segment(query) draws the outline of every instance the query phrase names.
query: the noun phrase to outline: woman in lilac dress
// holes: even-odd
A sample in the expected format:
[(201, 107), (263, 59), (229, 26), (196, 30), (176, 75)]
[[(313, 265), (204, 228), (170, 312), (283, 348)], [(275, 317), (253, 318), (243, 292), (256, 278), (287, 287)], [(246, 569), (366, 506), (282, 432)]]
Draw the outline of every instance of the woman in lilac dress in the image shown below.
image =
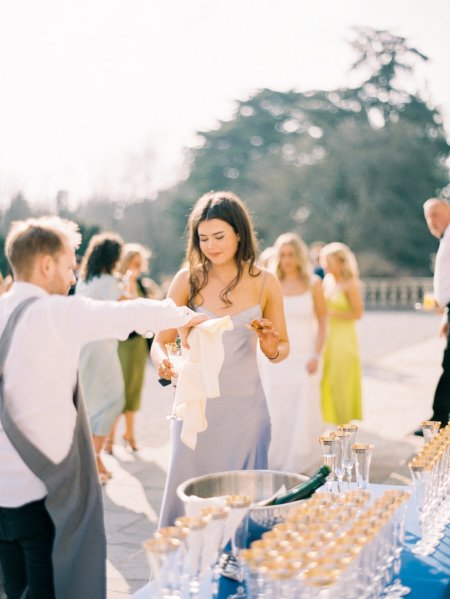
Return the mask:
[[(189, 268), (177, 272), (168, 294), (179, 305), (188, 305), (212, 317), (230, 316), (235, 327), (223, 335), (225, 358), (219, 377), (220, 397), (208, 400), (206, 406), (207, 429), (199, 434), (195, 451), (189, 448), (180, 440), (181, 422), (173, 421), (171, 433), (172, 452), (160, 520), (161, 527), (173, 523), (175, 518), (184, 513), (183, 507), (176, 495), (177, 486), (187, 479), (220, 471), (267, 468), (270, 437), (270, 420), (266, 400), (258, 374), (256, 352), (258, 343), (263, 354), (273, 362), (279, 362), (288, 356), (289, 348), (284, 318), (283, 301), (280, 285), (274, 274), (255, 266), (257, 243), (248, 211), (240, 199), (230, 192), (210, 192), (198, 200), (190, 215), (187, 260)], [(176, 330), (159, 333), (152, 347), (152, 357), (161, 377), (168, 379), (174, 374), (164, 348), (166, 343), (173, 342), (176, 336)], [(263, 326), (258, 330), (247, 327), (253, 321), (257, 321)]]

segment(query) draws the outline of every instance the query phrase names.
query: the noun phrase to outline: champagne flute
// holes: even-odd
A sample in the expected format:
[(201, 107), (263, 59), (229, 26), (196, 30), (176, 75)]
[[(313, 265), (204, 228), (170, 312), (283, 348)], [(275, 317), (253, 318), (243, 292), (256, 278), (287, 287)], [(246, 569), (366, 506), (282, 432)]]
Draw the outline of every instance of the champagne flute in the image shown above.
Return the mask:
[(239, 599), (245, 597), (245, 590), (242, 584), (244, 576), (242, 564), (239, 558), (239, 550), (245, 548), (247, 543), (248, 527), (248, 513), (251, 503), (251, 497), (244, 495), (230, 495), (226, 497), (226, 504), (230, 509), (228, 520), (224, 537), (224, 542), (231, 538), (231, 552), (226, 562), (222, 568), (222, 574), (237, 581), (239, 584), (235, 595), (230, 595), (228, 599)]
[(209, 567), (212, 569), (212, 594), (214, 598), (219, 597), (220, 559), (226, 541), (225, 536), (226, 524), (230, 511), (230, 507), (225, 506), (209, 506), (201, 510), (202, 515), (210, 518), (207, 526), (205, 547), (204, 554), (204, 565), (202, 569)]
[(424, 437), (424, 439), (426, 442), (431, 440), (439, 431), (439, 430), (441, 423), (438, 421), (423, 421), (422, 423), (421, 421), (421, 426)]
[(202, 571), (202, 560), (206, 535), (206, 527), (210, 518), (206, 516), (195, 517), (193, 516), (185, 516), (175, 519), (175, 526), (185, 529), (189, 531), (186, 538), (187, 552), (187, 565), (189, 597), (193, 597), (197, 598), (199, 596), (200, 582)]
[(407, 503), (410, 498), (410, 493), (401, 491), (393, 491), (398, 498), (395, 504), (395, 508), (393, 518), (393, 560), (392, 565), (394, 578), (390, 585), (385, 589), (386, 597), (390, 597), (394, 599), (407, 595), (411, 592), (411, 588), (402, 584), (400, 576), (401, 562), (401, 555), (403, 548), (405, 533), (405, 523), (407, 508)]
[(144, 547), (150, 564), (152, 580), (153, 579), (157, 597), (161, 597), (161, 599), (178, 599), (180, 596), (180, 582), (179, 577), (175, 574), (176, 570), (174, 567), (177, 559), (177, 555), (181, 542), (179, 538), (153, 538), (144, 542)]
[(174, 597), (181, 597), (184, 578), (184, 564), (186, 560), (187, 549), (186, 538), (189, 532), (188, 528), (173, 526), (159, 528), (154, 534), (154, 539), (158, 540), (162, 539), (171, 542), (172, 538), (179, 541), (179, 546), (173, 556), (170, 566), (172, 579), (173, 593)]
[(372, 455), (374, 444), (369, 444), (355, 443), (352, 447), (355, 459), (356, 471), (356, 479), (358, 488), (367, 489), (369, 482), (369, 474)]
[(352, 452), (350, 444), (351, 437), (349, 432), (337, 431), (330, 434), (330, 435), (336, 442), (335, 472), (338, 483), (338, 491), (340, 495), (342, 492), (342, 485), (346, 468), (346, 465), (349, 461), (348, 454)]
[(333, 490), (333, 481), (335, 474), (336, 450), (336, 440), (331, 436), (320, 436), (319, 441), (322, 452), (323, 464), (329, 467), (331, 471), (326, 481), (326, 486), (331, 493)]
[[(181, 342), (179, 338), (174, 342), (165, 344), (165, 346), (170, 364), (171, 362), (172, 369), (175, 374), (176, 375), (171, 378), (171, 382), (173, 390), (173, 394), (175, 395), (178, 377), (181, 369), (182, 359), (182, 353)], [(181, 419), (175, 414), (175, 407), (173, 404), (172, 412), (167, 418), (168, 420), (172, 420), (176, 421)]]
[(354, 464), (354, 455), (352, 449), (353, 444), (355, 444), (356, 440), (356, 434), (358, 430), (358, 425), (349, 423), (347, 424), (338, 426), (338, 430), (350, 433), (350, 437), (349, 450), (346, 455), (345, 466), (347, 478), (348, 489), (350, 489), (351, 484), (352, 480), (352, 472)]

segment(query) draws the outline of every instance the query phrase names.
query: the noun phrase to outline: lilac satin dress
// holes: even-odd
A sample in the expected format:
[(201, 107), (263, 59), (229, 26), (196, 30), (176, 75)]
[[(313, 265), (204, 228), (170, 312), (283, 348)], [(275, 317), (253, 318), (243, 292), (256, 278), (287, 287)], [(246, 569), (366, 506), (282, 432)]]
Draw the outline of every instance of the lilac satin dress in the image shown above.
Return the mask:
[[(265, 396), (258, 373), (256, 353), (258, 336), (244, 326), (252, 321), (262, 317), (261, 306), (257, 304), (231, 317), (235, 328), (223, 334), (225, 357), (219, 377), (221, 396), (207, 400), (206, 411), (208, 426), (206, 430), (198, 435), (196, 450), (191, 450), (180, 440), (182, 422), (173, 421), (171, 431), (171, 455), (160, 518), (159, 527), (173, 525), (175, 519), (184, 513), (184, 507), (176, 492), (178, 485), (188, 479), (221, 471), (255, 469), (266, 469), (268, 465), (268, 452), (271, 433), (270, 419)], [(206, 313), (212, 317), (217, 316), (200, 306), (196, 311)]]

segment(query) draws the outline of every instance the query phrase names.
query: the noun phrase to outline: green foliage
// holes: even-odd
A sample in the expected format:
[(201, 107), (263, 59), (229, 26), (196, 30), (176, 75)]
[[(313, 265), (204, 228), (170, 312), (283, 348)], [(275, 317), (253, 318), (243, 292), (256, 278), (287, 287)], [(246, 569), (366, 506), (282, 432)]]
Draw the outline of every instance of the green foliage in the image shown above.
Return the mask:
[[(353, 45), (359, 56), (352, 67), (367, 71), (367, 77), (358, 88), (324, 91), (294, 92), (282, 93), (267, 89), (261, 90), (248, 100), (237, 103), (234, 117), (214, 130), (198, 133), (204, 143), (187, 154), (190, 167), (189, 178), (165, 195), (166, 213), (175, 224), (176, 236), (182, 234), (189, 210), (196, 198), (209, 189), (230, 189), (246, 200), (256, 218), (257, 230), (264, 245), (271, 244), (280, 233), (290, 230), (299, 232), (307, 242), (341, 240), (348, 244), (358, 253), (377, 255), (389, 271), (429, 274), (429, 253), (435, 249), (435, 243), (427, 231), (423, 218), (422, 205), (425, 199), (438, 193), (448, 185), (448, 172), (444, 164), (449, 152), (440, 114), (418, 96), (405, 91), (398, 82), (398, 74), (413, 73), (414, 61), (428, 59), (402, 38), (383, 31), (359, 28)], [(173, 257), (172, 267), (181, 259), (181, 251)]]
[[(213, 130), (198, 132), (199, 146), (185, 152), (189, 175), (154, 201), (112, 202), (106, 197), (94, 197), (74, 212), (69, 209), (67, 193), (61, 191), (56, 200), (57, 213), (82, 223), (83, 252), (92, 234), (100, 230), (114, 230), (121, 234), (125, 241), (137, 241), (152, 249), (152, 277), (161, 277), (177, 271), (183, 258), (184, 238), (188, 214), (197, 198), (207, 191), (225, 189), (234, 191), (247, 202), (253, 215), (262, 247), (272, 244), (279, 234), (291, 230), (298, 232), (308, 242), (319, 239), (326, 242), (339, 240), (349, 244), (360, 257), (371, 256), (364, 274), (429, 274), (429, 254), (435, 250), (436, 243), (428, 232), (423, 218), (422, 205), (427, 198), (449, 190), (448, 170), (444, 164), (450, 153), (441, 115), (406, 84), (414, 74), (414, 64), (428, 59), (402, 37), (369, 28), (356, 28), (352, 46), (356, 54), (352, 68), (361, 74), (361, 83), (355, 88), (285, 92), (263, 89), (244, 101), (237, 101), (234, 116)], [(20, 193), (4, 213), (0, 233), (5, 235), (11, 222), (40, 212), (32, 209)], [(5, 258), (0, 256), (0, 268), (6, 273)]]

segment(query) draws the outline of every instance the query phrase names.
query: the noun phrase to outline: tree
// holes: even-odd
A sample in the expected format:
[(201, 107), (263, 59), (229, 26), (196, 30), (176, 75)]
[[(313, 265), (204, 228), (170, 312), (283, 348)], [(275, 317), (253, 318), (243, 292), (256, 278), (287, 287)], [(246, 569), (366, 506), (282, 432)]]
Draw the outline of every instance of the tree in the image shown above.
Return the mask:
[(2, 221), (2, 229), (5, 233), (10, 228), (11, 223), (17, 220), (22, 220), (31, 217), (33, 213), (25, 197), (22, 192), (20, 192), (11, 199), (9, 207), (5, 210)]
[(430, 59), (408, 43), (406, 38), (394, 35), (386, 30), (377, 30), (367, 27), (355, 27), (356, 38), (350, 43), (357, 54), (357, 58), (352, 66), (352, 70), (362, 70), (368, 72), (368, 77), (362, 84), (358, 92), (368, 110), (374, 107), (380, 110), (385, 123), (390, 121), (415, 97), (407, 92), (400, 82), (401, 75), (412, 75), (414, 66), (418, 60), (425, 61)]
[[(439, 193), (448, 183), (448, 171), (444, 164), (449, 152), (441, 115), (421, 98), (402, 87), (401, 73), (412, 75), (415, 61), (428, 59), (403, 38), (384, 31), (358, 27), (353, 45), (358, 55), (353, 67), (367, 72), (362, 82), (357, 88), (341, 88), (333, 91), (277, 92), (268, 89), (260, 90), (250, 99), (237, 103), (233, 118), (212, 131), (198, 132), (202, 143), (187, 154), (189, 177), (164, 195), (166, 215), (173, 221), (174, 239), (182, 236), (188, 213), (195, 199), (208, 190), (230, 189), (248, 202), (264, 245), (271, 244), (278, 235), (287, 230), (297, 230), (308, 242), (318, 239), (325, 241), (340, 240), (347, 243), (358, 253), (368, 252), (377, 255), (390, 272), (428, 273), (429, 253), (434, 247), (423, 221), (422, 204), (425, 199)], [(170, 256), (172, 266), (181, 259), (181, 251)], [(374, 110), (380, 118), (374, 118)]]

